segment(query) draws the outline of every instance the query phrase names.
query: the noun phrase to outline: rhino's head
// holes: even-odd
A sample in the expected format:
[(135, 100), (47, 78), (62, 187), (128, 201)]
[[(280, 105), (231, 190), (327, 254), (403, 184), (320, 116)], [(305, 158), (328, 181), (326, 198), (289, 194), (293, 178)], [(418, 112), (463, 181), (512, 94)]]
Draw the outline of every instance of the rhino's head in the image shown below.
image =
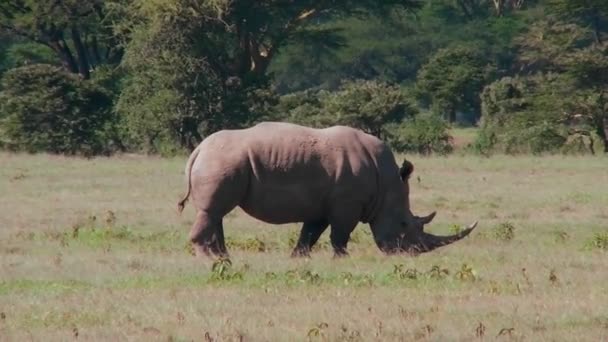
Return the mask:
[(424, 231), (424, 226), (434, 218), (436, 211), (425, 217), (419, 217), (414, 215), (408, 220), (402, 223), (403, 227), (401, 231), (396, 237), (392, 247), (384, 251), (388, 253), (403, 252), (413, 254), (417, 254), (431, 251), (439, 247), (447, 245), (462, 239), (471, 233), (478, 223), (474, 222), (465, 229), (456, 234), (447, 236), (439, 236), (428, 233)]
[(381, 250), (389, 254), (403, 252), (413, 254), (417, 254), (431, 251), (439, 247), (447, 245), (457, 241), (465, 237), (471, 233), (478, 223), (475, 222), (462, 231), (456, 234), (448, 236), (437, 236), (424, 231), (425, 225), (431, 222), (437, 213), (433, 212), (426, 216), (420, 217), (411, 213), (409, 202), (409, 178), (413, 170), (413, 165), (405, 159), (400, 170), (401, 184), (402, 189), (391, 189), (393, 195), (388, 197), (389, 203), (386, 203), (387, 208), (384, 212), (385, 216), (379, 218), (377, 222), (372, 224), (372, 228), (376, 242)]

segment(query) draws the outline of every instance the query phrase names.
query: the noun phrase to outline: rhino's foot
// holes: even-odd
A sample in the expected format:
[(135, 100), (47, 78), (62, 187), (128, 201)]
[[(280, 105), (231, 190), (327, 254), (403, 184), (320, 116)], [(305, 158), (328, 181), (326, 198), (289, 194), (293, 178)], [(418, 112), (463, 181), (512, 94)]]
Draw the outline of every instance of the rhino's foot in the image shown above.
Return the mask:
[(217, 247), (217, 246), (201, 243), (194, 242), (192, 244), (195, 256), (198, 258), (212, 258), (229, 259), (229, 254), (227, 251)]
[(203, 258), (210, 257), (211, 255), (210, 249), (207, 245), (196, 243), (192, 243), (192, 245), (194, 252), (195, 256), (199, 258)]
[(296, 248), (292, 251), (291, 256), (293, 258), (310, 258), (310, 250), (306, 248)]
[(348, 252), (344, 249), (340, 249), (338, 250), (334, 250), (334, 256), (332, 256), (336, 259), (347, 257), (349, 256)]

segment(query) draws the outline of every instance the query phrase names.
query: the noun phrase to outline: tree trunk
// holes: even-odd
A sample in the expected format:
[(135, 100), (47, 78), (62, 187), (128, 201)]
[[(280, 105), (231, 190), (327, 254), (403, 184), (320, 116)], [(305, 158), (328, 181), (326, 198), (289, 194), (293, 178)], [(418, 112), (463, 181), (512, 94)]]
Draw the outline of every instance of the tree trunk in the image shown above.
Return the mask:
[(61, 40), (52, 41), (48, 44), (51, 49), (56, 52), (61, 60), (63, 66), (69, 71), (73, 73), (78, 73), (78, 68), (75, 59), (65, 41), (65, 40), (61, 39)]
[(600, 117), (595, 120), (596, 122), (595, 126), (596, 130), (596, 134), (599, 136), (602, 141), (604, 146), (603, 149), (604, 153), (608, 153), (608, 119), (604, 113), (603, 117)]
[(493, 2), (496, 12), (497, 16), (499, 16), (499, 17), (503, 15), (504, 5), (505, 0), (493, 0)]
[(80, 36), (80, 33), (76, 27), (72, 26), (71, 30), (72, 38), (78, 57), (78, 73), (85, 79), (90, 79), (90, 67), (88, 59), (86, 50)]
[(600, 45), (602, 44), (600, 19), (596, 12), (592, 14), (593, 27), (595, 44)]
[(98, 66), (99, 65), (102, 63), (101, 56), (99, 51), (99, 47), (98, 43), (97, 38), (94, 34), (91, 40), (91, 47), (94, 59)]
[(450, 108), (448, 112), (448, 122), (452, 124), (453, 123), (456, 121), (456, 110), (452, 108)]
[(596, 134), (598, 135), (601, 140), (603, 144), (603, 149), (604, 153), (608, 153), (608, 114), (606, 111), (606, 103), (604, 100), (605, 93), (601, 92), (598, 103), (599, 111), (593, 114), (592, 118), (592, 123), (595, 129)]

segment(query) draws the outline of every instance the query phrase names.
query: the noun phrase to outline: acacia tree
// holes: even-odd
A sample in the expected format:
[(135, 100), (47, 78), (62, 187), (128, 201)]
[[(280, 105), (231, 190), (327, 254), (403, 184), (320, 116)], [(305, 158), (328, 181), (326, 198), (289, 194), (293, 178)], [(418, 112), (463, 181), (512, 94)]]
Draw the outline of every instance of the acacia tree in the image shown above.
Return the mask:
[[(482, 95), (484, 111), (481, 137), (487, 138), (486, 143), (490, 145), (507, 141), (519, 146), (534, 143), (542, 150), (557, 150), (563, 147), (570, 138), (586, 136), (590, 138), (595, 134), (603, 143), (605, 152), (608, 152), (608, 46), (595, 43), (592, 30), (583, 28), (578, 25), (549, 20), (533, 24), (529, 31), (516, 39), (520, 77), (503, 79), (487, 87)], [(555, 139), (547, 139), (550, 134)]]
[(604, 145), (604, 151), (608, 153), (608, 47), (605, 43), (597, 44), (597, 33), (594, 28), (586, 29), (574, 24), (566, 24), (558, 22), (547, 21), (534, 24), (530, 31), (518, 40), (520, 52), (520, 61), (525, 70), (529, 73), (552, 72), (562, 75), (565, 80), (562, 84), (570, 94), (566, 99), (559, 99), (563, 106), (563, 114), (562, 121), (567, 122), (584, 122), (602, 141)]
[(489, 76), (489, 64), (480, 53), (471, 48), (465, 47), (458, 47), (454, 48), (447, 48), (439, 50), (419, 71), (416, 83), (416, 89), (425, 106), (429, 106), (445, 115), (447, 120), (452, 123), (456, 121), (456, 112), (461, 111), (469, 111), (474, 113), (474, 117), (478, 118), (480, 114), (480, 105), (479, 94)]
[(603, 40), (602, 35), (608, 28), (608, 1), (602, 0), (550, 0), (548, 3), (548, 9), (562, 18), (579, 22), (592, 27), (596, 44), (602, 44)]
[(106, 63), (115, 63), (119, 61), (122, 53), (120, 49), (107, 26), (103, 24), (103, 20), (107, 18), (106, 0), (3, 0), (0, 4), (0, 31), (14, 35), (26, 40), (47, 46), (55, 53), (63, 67), (70, 72), (79, 74), (87, 80), (90, 76), (90, 70), (98, 65)]

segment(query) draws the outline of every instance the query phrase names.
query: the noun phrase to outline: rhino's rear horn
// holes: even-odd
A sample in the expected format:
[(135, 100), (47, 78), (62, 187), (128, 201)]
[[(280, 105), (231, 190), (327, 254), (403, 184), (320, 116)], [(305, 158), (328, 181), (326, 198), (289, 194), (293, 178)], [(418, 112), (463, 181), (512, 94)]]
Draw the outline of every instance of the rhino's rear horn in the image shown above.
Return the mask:
[(418, 222), (423, 225), (430, 223), (434, 218), (436, 216), (436, 212), (434, 210), (432, 213), (426, 216), (422, 217), (415, 217)]
[(456, 234), (448, 236), (438, 236), (426, 233), (423, 232), (420, 238), (420, 244), (416, 248), (418, 252), (428, 252), (433, 250), (442, 246), (448, 245), (462, 239), (467, 236), (473, 231), (477, 224), (477, 220), (474, 223), (470, 225), (464, 230)]

